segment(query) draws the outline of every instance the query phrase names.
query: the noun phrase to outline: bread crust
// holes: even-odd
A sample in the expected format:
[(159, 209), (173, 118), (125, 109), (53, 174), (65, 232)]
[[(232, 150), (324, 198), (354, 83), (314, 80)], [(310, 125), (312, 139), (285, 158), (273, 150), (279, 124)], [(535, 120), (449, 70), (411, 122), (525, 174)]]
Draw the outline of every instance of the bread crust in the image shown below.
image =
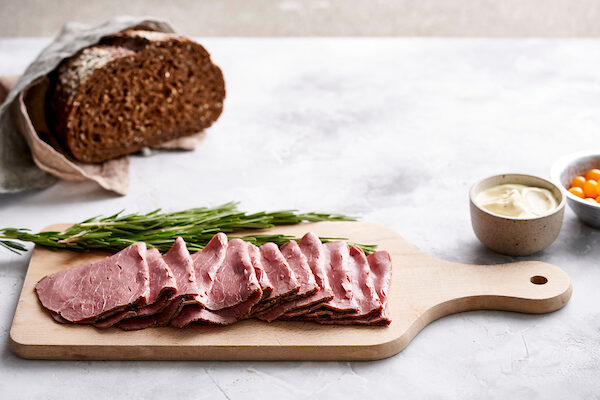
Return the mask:
[(98, 44), (84, 49), (74, 56), (64, 61), (51, 76), (52, 84), (49, 93), (47, 118), (53, 132), (76, 160), (89, 163), (97, 163), (139, 151), (143, 147), (153, 146), (172, 139), (197, 133), (210, 126), (221, 115), (225, 93), (225, 85), (221, 70), (211, 61), (209, 53), (200, 45), (183, 36), (151, 31), (132, 30), (106, 37)]

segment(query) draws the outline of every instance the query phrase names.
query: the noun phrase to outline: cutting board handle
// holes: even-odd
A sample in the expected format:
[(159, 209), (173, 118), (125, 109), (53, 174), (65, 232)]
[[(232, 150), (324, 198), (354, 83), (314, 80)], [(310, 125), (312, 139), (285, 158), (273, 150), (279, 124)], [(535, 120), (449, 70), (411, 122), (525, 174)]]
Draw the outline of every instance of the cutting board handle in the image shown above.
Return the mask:
[(569, 277), (563, 270), (556, 266), (548, 263), (535, 261), (524, 261), (507, 264), (487, 265), (473, 265), (454, 263), (436, 259), (432, 259), (439, 263), (443, 264), (445, 284), (440, 285), (439, 290), (440, 296), (437, 300), (437, 304), (432, 304), (432, 308), (437, 308), (435, 314), (441, 313), (437, 317), (447, 314), (470, 310), (488, 309), (512, 311), (527, 313), (545, 313), (554, 311), (559, 309), (567, 303), (572, 293), (572, 285)]

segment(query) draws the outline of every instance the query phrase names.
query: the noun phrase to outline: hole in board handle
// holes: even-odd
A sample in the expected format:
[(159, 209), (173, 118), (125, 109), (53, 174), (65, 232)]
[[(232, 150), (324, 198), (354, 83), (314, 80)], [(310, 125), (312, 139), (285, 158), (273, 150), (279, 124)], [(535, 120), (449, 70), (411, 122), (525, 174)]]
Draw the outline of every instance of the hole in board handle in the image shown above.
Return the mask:
[(530, 280), (533, 284), (540, 285), (546, 284), (548, 281), (548, 279), (546, 277), (537, 275), (532, 277), (531, 276)]

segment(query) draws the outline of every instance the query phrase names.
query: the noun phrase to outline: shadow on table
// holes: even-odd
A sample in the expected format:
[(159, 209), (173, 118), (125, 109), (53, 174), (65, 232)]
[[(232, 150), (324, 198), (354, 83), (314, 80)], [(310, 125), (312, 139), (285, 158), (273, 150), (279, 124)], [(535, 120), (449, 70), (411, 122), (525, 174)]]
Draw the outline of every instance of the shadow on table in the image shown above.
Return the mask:
[(565, 218), (562, 230), (557, 241), (549, 248), (558, 253), (562, 253), (578, 257), (589, 258), (591, 265), (600, 266), (600, 230), (589, 226), (583, 223), (579, 219), (573, 218)]
[[(461, 248), (461, 259), (449, 259), (449, 261), (481, 265), (500, 264), (521, 261), (543, 261), (556, 264), (560, 266), (566, 264), (572, 257), (585, 258), (589, 258), (591, 265), (600, 265), (600, 230), (591, 227), (586, 225), (571, 215), (564, 222), (561, 232), (555, 242), (547, 248), (537, 253), (528, 256), (516, 257), (499, 254), (489, 249), (474, 238), (472, 240), (464, 241), (459, 244)], [(443, 253), (440, 257), (444, 258)]]
[(18, 193), (8, 194), (0, 194), (0, 209), (20, 204), (25, 202), (32, 206), (44, 207), (48, 206), (70, 204), (98, 200), (108, 200), (121, 197), (113, 193), (103, 189), (93, 182), (79, 182), (59, 181), (59, 183), (44, 189), (36, 189)]

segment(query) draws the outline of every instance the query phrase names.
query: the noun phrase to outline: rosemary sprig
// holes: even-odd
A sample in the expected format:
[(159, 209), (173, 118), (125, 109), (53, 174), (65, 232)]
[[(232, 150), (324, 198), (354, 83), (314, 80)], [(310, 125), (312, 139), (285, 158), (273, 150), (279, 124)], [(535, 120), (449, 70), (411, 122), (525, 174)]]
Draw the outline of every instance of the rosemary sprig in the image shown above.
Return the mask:
[[(232, 233), (248, 230), (265, 229), (280, 225), (291, 225), (306, 222), (331, 221), (351, 221), (356, 219), (340, 214), (314, 213), (299, 213), (295, 210), (287, 210), (272, 212), (261, 212), (250, 214), (237, 210), (237, 203), (227, 203), (213, 208), (197, 208), (164, 214), (160, 209), (144, 214), (130, 214), (122, 215), (123, 211), (107, 217), (96, 216), (73, 225), (62, 232), (46, 232), (32, 233), (27, 229), (5, 228), (0, 230), (0, 246), (18, 254), (27, 250), (23, 245), (14, 241), (31, 242), (44, 247), (80, 251), (95, 249), (116, 252), (135, 242), (142, 241), (150, 247), (155, 247), (162, 252), (167, 251), (177, 237), (182, 236), (191, 252), (200, 251), (217, 232)], [(280, 234), (255, 234), (257, 235), (234, 236), (258, 245), (271, 241), (280, 246), (290, 240), (300, 240), (296, 237)], [(376, 245), (355, 244), (369, 254), (374, 251)], [(348, 240), (343, 238), (321, 237), (322, 242), (334, 240)]]

